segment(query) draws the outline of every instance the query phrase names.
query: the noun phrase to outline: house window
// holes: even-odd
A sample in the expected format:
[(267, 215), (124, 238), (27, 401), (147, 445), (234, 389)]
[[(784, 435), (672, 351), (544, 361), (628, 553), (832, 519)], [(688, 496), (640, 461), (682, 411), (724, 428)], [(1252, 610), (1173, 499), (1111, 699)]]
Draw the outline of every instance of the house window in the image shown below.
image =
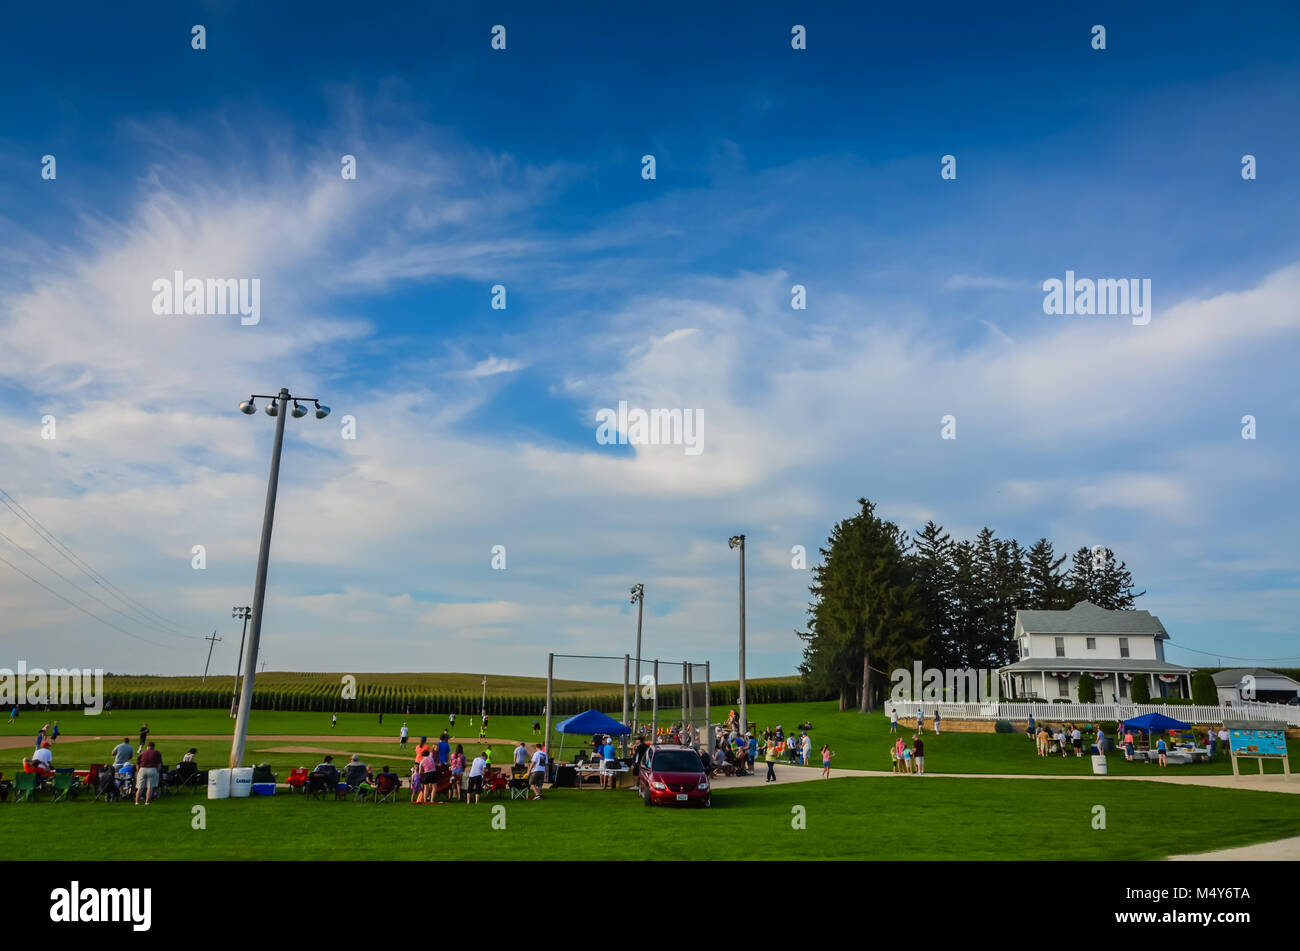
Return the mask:
[(1096, 637), (1086, 637), (1086, 648), (1089, 650), (1096, 650)]
[(1021, 658), (1027, 658), (1030, 656), (1029, 649), (1029, 643), (1027, 638), (1022, 638), (1020, 642)]
[(1055, 647), (1055, 657), (1064, 657), (1065, 655), (1064, 637), (1057, 637), (1054, 639)]
[(1129, 639), (1125, 637), (1120, 637), (1119, 642), (1120, 654), (1121, 658), (1126, 658), (1130, 657), (1129, 643)]

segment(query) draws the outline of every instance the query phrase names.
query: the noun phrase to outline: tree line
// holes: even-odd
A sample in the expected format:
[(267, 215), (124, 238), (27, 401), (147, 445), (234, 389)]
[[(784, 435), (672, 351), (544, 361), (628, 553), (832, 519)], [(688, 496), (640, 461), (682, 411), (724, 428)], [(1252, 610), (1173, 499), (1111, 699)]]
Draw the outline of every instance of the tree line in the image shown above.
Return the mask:
[(806, 631), (795, 632), (805, 643), (800, 671), (811, 692), (839, 697), (841, 709), (871, 710), (889, 693), (889, 671), (921, 660), (928, 669), (995, 669), (1015, 659), (1014, 627), (1016, 610), (1069, 609), (1084, 599), (1106, 609), (1130, 609), (1146, 591), (1134, 592), (1130, 571), (1111, 549), (1081, 547), (1071, 556), (1057, 554), (1052, 542), (1043, 537), (1027, 548), (985, 526), (973, 539), (955, 539), (933, 520), (912, 534), (878, 515), (873, 502), (861, 497), (858, 512), (836, 524), (821, 552), (823, 562), (814, 568)]

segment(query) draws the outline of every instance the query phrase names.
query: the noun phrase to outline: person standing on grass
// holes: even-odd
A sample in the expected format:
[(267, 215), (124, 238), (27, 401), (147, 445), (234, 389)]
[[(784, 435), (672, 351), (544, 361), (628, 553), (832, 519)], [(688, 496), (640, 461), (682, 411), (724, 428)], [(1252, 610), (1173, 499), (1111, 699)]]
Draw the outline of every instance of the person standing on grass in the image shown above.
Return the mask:
[(903, 766), (903, 772), (909, 774), (913, 773), (913, 755), (912, 748), (904, 744), (904, 740), (900, 737), (899, 743), (903, 748), (902, 752)]
[(121, 744), (115, 747), (112, 752), (114, 759), (114, 771), (124, 763), (130, 762), (134, 755), (134, 750), (129, 741), (129, 738), (124, 738)]
[(11, 709), (10, 716), (8, 722), (13, 723), (19, 716), (19, 708), (16, 704)]
[(405, 748), (407, 744), (409, 733), (408, 725), (404, 722), (401, 727), (399, 735), (399, 747)]
[(936, 737), (940, 732), (940, 714), (937, 706), (933, 715), (933, 727)]
[(835, 755), (828, 745), (824, 745), (821, 750), (822, 764), (822, 778), (830, 778), (831, 759)]
[(774, 768), (778, 753), (778, 745), (774, 734), (768, 740), (765, 750), (765, 760), (767, 767), (767, 773), (765, 782), (777, 781)]
[(484, 773), (487, 767), (487, 763), (482, 752), (473, 759), (470, 769), (468, 783), (467, 800), (477, 804), (482, 794)]
[(919, 706), (916, 711), (917, 729), (918, 734), (923, 732), (923, 711)]
[(452, 790), (453, 798), (459, 800), (461, 797), (463, 777), (465, 771), (466, 761), (462, 745), (458, 744), (451, 758)]
[(811, 761), (812, 741), (810, 736), (805, 731), (802, 735), (801, 750), (801, 759), (802, 765), (809, 765)]
[(382, 725), (383, 719), (383, 713), (384, 712), (380, 711), (378, 717), (378, 722), (381, 726)]
[(142, 753), (144, 750), (148, 736), (150, 732), (147, 722), (142, 724), (139, 733), (139, 746)]
[(532, 723), (532, 732), (534, 736), (540, 734), (541, 730), (541, 725), (539, 719), (534, 719)]
[(542, 799), (542, 790), (547, 771), (547, 755), (542, 744), (537, 743), (533, 754), (530, 775), (530, 785), (534, 793), (532, 800)]
[(1209, 749), (1209, 755), (1212, 760), (1217, 756), (1218, 741), (1217, 732), (1212, 728), (1208, 731)]
[(1157, 742), (1158, 759), (1159, 765), (1163, 767), (1167, 766), (1167, 745), (1163, 736)]
[(895, 708), (891, 709), (891, 720), (890, 733), (898, 733), (898, 714), (896, 706)]
[(515, 747), (515, 766), (528, 766), (528, 747), (524, 746), (524, 741), (520, 739), (519, 745)]
[(424, 803), (433, 801), (433, 797), (436, 792), (438, 769), (437, 761), (431, 748), (426, 745), (424, 755), (419, 764), (420, 769), (421, 794), (419, 802)]
[(149, 804), (151, 797), (151, 792), (158, 786), (159, 776), (159, 770), (162, 764), (162, 758), (155, 748), (153, 741), (147, 743), (147, 747), (139, 756), (136, 787), (135, 804), (139, 805), (141, 792), (145, 794), (145, 805)]
[(331, 727), (332, 729), (337, 726), (338, 716), (335, 711), (332, 715)]
[(1031, 712), (1028, 718), (1027, 734), (1033, 739), (1037, 735), (1035, 718)]
[(438, 760), (441, 765), (447, 765), (450, 757), (450, 746), (445, 733), (437, 745)]
[(892, 772), (896, 774), (899, 772), (899, 759), (897, 750), (894, 744), (891, 744), (889, 749), (891, 762)]
[(1076, 724), (1071, 735), (1072, 744), (1074, 748), (1076, 758), (1081, 758), (1083, 754), (1082, 751), (1082, 735)]
[(1123, 741), (1125, 750), (1125, 759), (1131, 762), (1134, 760), (1134, 739), (1131, 731), (1127, 731), (1124, 735)]
[(426, 754), (430, 751), (431, 748), (427, 742), (427, 737), (422, 736), (419, 743), (416, 748), (416, 763), (421, 762)]
[(913, 761), (918, 775), (924, 773), (924, 744), (919, 734), (914, 738), (913, 747)]
[(454, 730), (456, 718), (456, 714), (453, 712), (449, 714), (449, 725), (450, 729)]

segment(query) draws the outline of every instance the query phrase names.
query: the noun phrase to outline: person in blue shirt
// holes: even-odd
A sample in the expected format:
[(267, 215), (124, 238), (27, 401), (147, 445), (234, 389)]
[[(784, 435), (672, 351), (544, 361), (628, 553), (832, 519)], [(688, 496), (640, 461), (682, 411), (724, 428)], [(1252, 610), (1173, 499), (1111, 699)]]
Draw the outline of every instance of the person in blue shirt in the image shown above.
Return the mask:
[(748, 756), (748, 761), (752, 764), (757, 762), (758, 742), (751, 732), (746, 734), (747, 739), (746, 744)]
[(1157, 741), (1158, 761), (1160, 766), (1167, 766), (1167, 745), (1164, 738), (1162, 737)]
[(437, 751), (439, 763), (444, 765), (448, 763), (450, 755), (450, 748), (449, 743), (445, 737), (440, 739), (437, 745)]
[(602, 767), (601, 780), (602, 787), (612, 787), (616, 779), (616, 774), (609, 771), (616, 766), (616, 752), (610, 736), (604, 736), (602, 745), (598, 749)]

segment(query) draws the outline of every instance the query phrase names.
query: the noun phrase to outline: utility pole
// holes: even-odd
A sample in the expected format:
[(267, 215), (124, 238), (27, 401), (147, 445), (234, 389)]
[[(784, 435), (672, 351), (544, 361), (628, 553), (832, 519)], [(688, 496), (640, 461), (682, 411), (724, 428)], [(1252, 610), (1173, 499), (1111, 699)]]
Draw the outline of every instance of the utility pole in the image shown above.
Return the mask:
[(231, 712), (232, 718), (236, 715), (239, 693), (240, 674), (242, 669), (244, 648), (248, 625), (248, 621), (251, 616), (251, 606), (234, 606), (232, 610), (232, 618), (237, 619), (242, 619), (243, 625), (239, 655), (234, 681), (234, 691), (232, 695)]
[(206, 682), (206, 676), (210, 662), (212, 651), (216, 641), (217, 642), (223, 639), (219, 637), (217, 637), (215, 630), (211, 636), (204, 638), (205, 640), (209, 640), (210, 644), (208, 657), (205, 663), (205, 669), (201, 683)]
[(486, 687), (487, 679), (485, 674), (482, 681), (482, 689), (481, 717), (486, 717)]

